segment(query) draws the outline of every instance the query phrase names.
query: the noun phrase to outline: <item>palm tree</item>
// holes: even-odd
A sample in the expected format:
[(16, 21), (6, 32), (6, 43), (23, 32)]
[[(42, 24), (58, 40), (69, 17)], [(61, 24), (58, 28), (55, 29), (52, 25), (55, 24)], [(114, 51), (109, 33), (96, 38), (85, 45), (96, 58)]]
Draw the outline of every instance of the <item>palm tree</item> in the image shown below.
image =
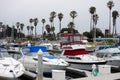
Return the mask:
[(59, 33), (61, 30), (61, 23), (63, 16), (63, 14), (62, 13), (58, 13), (58, 18), (60, 23), (59, 24)]
[(53, 17), (50, 17), (49, 20), (51, 24), (51, 28), (53, 25), (52, 26), (53, 21)]
[(54, 11), (53, 10), (50, 14), (50, 16), (53, 20), (52, 24), (53, 23), (52, 27), (53, 25), (54, 27), (54, 19), (56, 16), (56, 12)]
[(29, 19), (30, 25), (31, 27), (32, 25), (33, 19), (31, 18)]
[(20, 25), (21, 33), (23, 30), (24, 24), (22, 22)]
[(3, 33), (3, 38), (7, 37), (6, 36), (6, 25), (2, 25)]
[(45, 27), (48, 34), (47, 33), (47, 38), (50, 38), (52, 36), (50, 34), (51, 28), (49, 24), (48, 23)]
[(15, 26), (13, 25), (12, 27), (11, 36), (14, 41), (14, 32)]
[(96, 8), (92, 6), (92, 7), (89, 8), (89, 11), (91, 15), (90, 24), (90, 32), (92, 29), (93, 18), (93, 14), (96, 12)]
[(114, 4), (113, 1), (109, 1), (107, 4), (107, 6), (109, 9), (109, 34), (111, 34), (111, 10), (113, 6), (114, 8)]
[(45, 27), (48, 34), (50, 34), (51, 29), (49, 24), (48, 23)]
[(0, 22), (0, 27), (2, 27), (3, 22)]
[(119, 14), (118, 11), (114, 10), (112, 13), (113, 21), (113, 33), (112, 33), (114, 36), (114, 29), (115, 31), (115, 36), (117, 34), (116, 25), (116, 20), (118, 16), (119, 18)]
[(75, 11), (71, 11), (70, 14), (71, 18), (72, 16), (73, 21), (72, 21), (74, 24), (74, 18), (77, 17), (77, 12)]
[[(20, 30), (21, 34), (22, 34), (23, 29), (24, 25), (22, 22), (20, 25)], [(21, 35), (21, 39), (22, 39), (22, 35)]]
[(69, 22), (68, 27), (68, 29), (71, 29), (67, 31), (69, 32), (67, 33), (74, 33), (73, 29), (74, 31), (74, 23), (73, 22)]
[(33, 31), (34, 27), (32, 26), (30, 27), (31, 31), (31, 35), (33, 36)]
[(94, 14), (93, 17), (93, 21), (94, 27), (93, 25), (94, 32), (94, 36), (93, 40), (95, 45), (96, 45), (96, 27), (98, 19), (99, 18), (97, 14)]
[(44, 32), (44, 24), (46, 21), (47, 20), (43, 19), (40, 21), (43, 23), (42, 32), (42, 36)]
[(30, 26), (27, 26), (28, 34), (29, 35)]
[[(16, 24), (17, 30), (17, 32), (18, 36), (17, 34), (18, 38), (19, 40), (20, 34), (20, 28), (19, 30), (20, 24), (20, 22), (17, 22)], [(18, 33), (18, 32), (19, 32), (19, 33)]]
[(2, 28), (3, 22), (0, 22), (0, 32), (2, 32)]
[(38, 19), (36, 18), (32, 21), (34, 21), (35, 31), (35, 38), (36, 40), (36, 35), (37, 35), (36, 31), (36, 27), (38, 22)]
[[(33, 22), (34, 22), (34, 19), (31, 18), (29, 19), (30, 25), (29, 27), (31, 27)], [(30, 36), (32, 31), (30, 29), (29, 34)]]

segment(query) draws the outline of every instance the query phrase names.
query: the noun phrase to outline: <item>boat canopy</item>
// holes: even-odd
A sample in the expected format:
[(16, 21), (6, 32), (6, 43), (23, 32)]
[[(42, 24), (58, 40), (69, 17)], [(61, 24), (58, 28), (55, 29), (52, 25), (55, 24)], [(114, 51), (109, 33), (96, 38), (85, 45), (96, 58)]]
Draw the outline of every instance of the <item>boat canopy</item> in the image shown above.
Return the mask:
[(41, 49), (42, 52), (48, 52), (46, 47), (44, 46), (26, 46), (21, 49), (24, 50), (28, 49), (30, 53), (37, 52)]
[(62, 33), (64, 34), (60, 34), (60, 48), (63, 49), (64, 44), (65, 46), (70, 45), (79, 44), (84, 43), (82, 41), (87, 39), (84, 39), (84, 37), (82, 34), (78, 34), (68, 33)]

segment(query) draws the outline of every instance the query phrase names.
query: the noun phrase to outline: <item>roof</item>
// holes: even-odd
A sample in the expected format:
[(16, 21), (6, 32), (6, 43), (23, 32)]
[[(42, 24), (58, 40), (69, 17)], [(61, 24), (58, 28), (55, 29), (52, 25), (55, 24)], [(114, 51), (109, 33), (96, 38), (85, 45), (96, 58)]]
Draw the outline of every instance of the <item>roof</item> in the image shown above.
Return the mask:
[(62, 37), (73, 36), (82, 36), (82, 34), (78, 34), (68, 33), (64, 33), (59, 35)]

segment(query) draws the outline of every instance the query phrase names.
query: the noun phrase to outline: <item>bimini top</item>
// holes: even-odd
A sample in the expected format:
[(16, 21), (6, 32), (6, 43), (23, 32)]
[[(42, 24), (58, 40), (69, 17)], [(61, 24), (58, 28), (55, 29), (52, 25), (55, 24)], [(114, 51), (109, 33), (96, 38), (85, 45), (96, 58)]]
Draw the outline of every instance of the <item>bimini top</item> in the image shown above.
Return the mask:
[(45, 53), (43, 52), (48, 52), (46, 47), (44, 46), (26, 46), (22, 48), (22, 52), (30, 51), (28, 52), (30, 53), (37, 52), (41, 49), (42, 52)]
[(0, 45), (0, 51), (7, 51), (7, 49), (5, 47)]

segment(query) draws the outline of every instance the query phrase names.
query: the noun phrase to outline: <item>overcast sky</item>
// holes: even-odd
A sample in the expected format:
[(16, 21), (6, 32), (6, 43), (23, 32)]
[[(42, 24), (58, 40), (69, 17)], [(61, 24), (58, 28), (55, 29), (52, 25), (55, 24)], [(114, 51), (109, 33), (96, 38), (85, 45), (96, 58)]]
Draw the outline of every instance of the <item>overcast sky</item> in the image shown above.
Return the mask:
[[(27, 35), (27, 31), (26, 26), (29, 25), (30, 25), (29, 20), (31, 18), (36, 18), (36, 16), (39, 20), (39, 22), (37, 26), (37, 33), (40, 34), (42, 33), (41, 29), (42, 26), (41, 19), (44, 18), (46, 19), (46, 23), (44, 24), (50, 24), (49, 20), (50, 14), (50, 12), (55, 11), (57, 14), (61, 12), (62, 13), (64, 14), (64, 17), (62, 21), (62, 28), (67, 26), (70, 21), (72, 21), (71, 17), (70, 17), (69, 13), (74, 10), (76, 11), (78, 15), (75, 19), (75, 29), (76, 29), (81, 33), (87, 31), (89, 31), (90, 23), (90, 17), (89, 8), (92, 6), (96, 7), (96, 13), (98, 14), (99, 18), (98, 22), (97, 27), (104, 31), (107, 27), (108, 29), (109, 19), (109, 10), (107, 6), (107, 2), (110, 0), (0, 0), (0, 22), (2, 22), (11, 26), (16, 24), (16, 22), (20, 22), (25, 24), (24, 31)], [(120, 15), (120, 0), (113, 0), (114, 4), (115, 4), (112, 10), (117, 10), (119, 13)], [(55, 32), (58, 32), (59, 26), (59, 21), (57, 17), (55, 19), (54, 25), (55, 23), (55, 28), (56, 28)], [(118, 17), (117, 20), (117, 32), (120, 33), (120, 17)]]

